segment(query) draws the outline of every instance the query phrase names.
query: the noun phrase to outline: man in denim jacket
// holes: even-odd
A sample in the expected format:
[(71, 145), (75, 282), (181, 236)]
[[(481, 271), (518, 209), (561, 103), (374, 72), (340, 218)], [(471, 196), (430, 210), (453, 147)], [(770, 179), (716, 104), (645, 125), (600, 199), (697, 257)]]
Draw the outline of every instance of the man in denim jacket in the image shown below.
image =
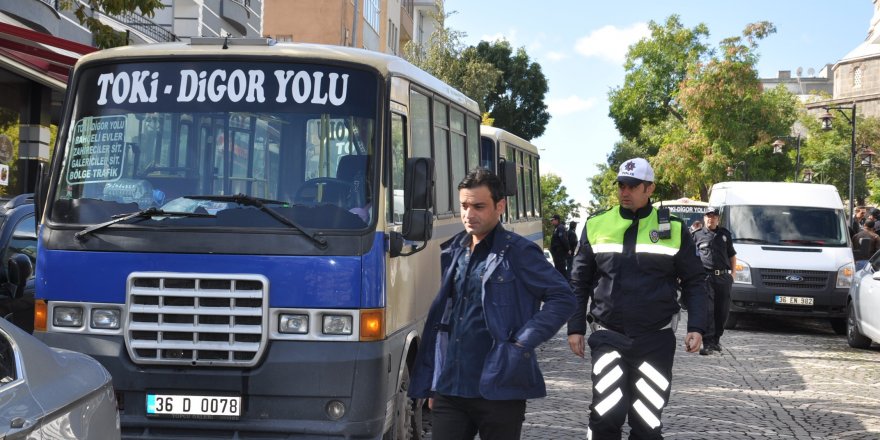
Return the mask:
[(526, 399), (544, 397), (547, 391), (534, 352), (536, 347), (552, 337), (573, 313), (576, 303), (573, 294), (564, 277), (547, 262), (541, 249), (534, 243), (501, 227), (500, 218), (506, 206), (502, 184), (499, 178), (487, 170), (479, 168), (471, 172), (458, 186), (461, 205), (461, 217), (465, 230), (442, 245), (441, 262), (443, 278), (439, 292), (430, 309), (416, 359), (409, 395), (415, 398), (428, 398), (432, 413), (432, 435), (435, 440), (471, 440), (478, 432), (482, 440), (519, 440), (525, 413)]

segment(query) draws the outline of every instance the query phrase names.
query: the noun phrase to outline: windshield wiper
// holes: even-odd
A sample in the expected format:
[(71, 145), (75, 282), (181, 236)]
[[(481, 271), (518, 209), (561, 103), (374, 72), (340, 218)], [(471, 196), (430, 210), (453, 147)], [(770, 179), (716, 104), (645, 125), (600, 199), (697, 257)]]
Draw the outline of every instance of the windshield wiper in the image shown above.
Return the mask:
[(770, 242), (764, 239), (747, 237), (738, 237), (733, 239), (734, 242), (743, 241), (757, 243), (769, 244)]
[(74, 235), (76, 239), (82, 241), (86, 239), (88, 235), (96, 231), (110, 226), (114, 224), (134, 219), (145, 219), (157, 216), (170, 217), (215, 217), (215, 215), (206, 213), (181, 212), (171, 211), (165, 211), (159, 208), (151, 207), (134, 213), (122, 214), (112, 216), (113, 220), (91, 226), (78, 232)]
[(278, 213), (267, 205), (271, 204), (288, 206), (287, 202), (250, 196), (245, 194), (240, 193), (233, 195), (187, 195), (182, 197), (187, 199), (223, 202), (233, 202), (245, 206), (253, 206), (264, 212), (283, 224), (299, 231), (316, 244), (321, 249), (327, 249), (327, 240), (315, 232)]
[(825, 245), (827, 241), (823, 240), (797, 239), (784, 239), (779, 242), (785, 243), (805, 245)]

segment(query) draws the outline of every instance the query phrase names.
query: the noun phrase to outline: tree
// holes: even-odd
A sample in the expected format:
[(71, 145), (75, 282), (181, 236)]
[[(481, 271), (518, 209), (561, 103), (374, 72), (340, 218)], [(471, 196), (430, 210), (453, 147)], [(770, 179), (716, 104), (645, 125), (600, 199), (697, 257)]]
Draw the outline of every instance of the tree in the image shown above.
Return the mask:
[(482, 112), (486, 111), (484, 100), (500, 76), (501, 72), (490, 63), (479, 59), (462, 59), (462, 53), (464, 45), (461, 41), (467, 34), (454, 30), (445, 26), (445, 20), (455, 12), (445, 14), (442, 2), (437, 1), (437, 12), (432, 17), (438, 22), (438, 27), (425, 45), (420, 45), (410, 41), (403, 48), (402, 55), (404, 59), (457, 89), (478, 103)]
[(692, 29), (684, 28), (678, 15), (670, 15), (663, 26), (653, 21), (648, 22), (651, 36), (632, 45), (627, 54), (624, 66), (626, 73), (623, 86), (614, 89), (609, 93), (610, 107), (610, 115), (622, 136), (629, 139), (638, 139), (642, 130), (642, 126), (660, 123), (672, 115), (681, 121), (683, 116), (676, 100), (679, 85), (685, 78), (688, 68), (708, 54), (708, 49), (704, 41), (709, 35), (707, 26), (701, 23)]
[[(709, 31), (701, 24), (689, 30), (682, 26), (676, 15), (668, 17), (664, 27), (651, 22), (652, 36), (632, 46), (627, 56), (625, 85), (610, 93), (612, 116), (624, 138), (636, 142), (657, 171), (657, 198), (696, 197), (706, 201), (711, 184), (726, 179), (726, 168), (743, 161), (748, 168), (748, 180), (784, 180), (792, 175), (793, 157), (771, 154), (773, 137), (788, 133), (797, 116), (797, 99), (783, 87), (763, 91), (755, 66), (758, 59), (756, 42), (776, 32), (771, 22), (760, 22), (747, 25), (741, 36), (723, 39), (716, 50), (708, 48), (703, 42)], [(609, 156), (609, 171), (618, 169)]]
[[(542, 212), (545, 217), (550, 218), (552, 215), (557, 214), (564, 219), (570, 220), (578, 217), (578, 211), (583, 207), (568, 196), (566, 187), (561, 184), (561, 177), (551, 173), (540, 176), (540, 185)], [(544, 248), (549, 248), (550, 238), (552, 234), (552, 227), (549, 221), (543, 222)]]
[(81, 24), (86, 26), (92, 32), (96, 47), (104, 49), (114, 47), (128, 45), (127, 36), (124, 32), (118, 32), (111, 27), (102, 23), (96, 15), (98, 13), (110, 16), (115, 16), (134, 13), (150, 18), (154, 17), (156, 9), (164, 9), (165, 7), (161, 0), (86, 0), (85, 2), (77, 0), (62, 0), (60, 4), (62, 9), (71, 10)]
[(540, 64), (531, 61), (524, 48), (518, 48), (515, 53), (508, 41), (499, 41), (492, 43), (482, 41), (476, 46), (465, 49), (461, 58), (466, 62), (486, 62), (494, 66), (501, 74), (497, 77), (491, 90), (482, 97), (485, 108), (495, 120), (495, 126), (511, 132), (527, 140), (541, 136), (545, 130), (550, 118), (544, 98), (549, 89), (547, 80), (542, 71)]

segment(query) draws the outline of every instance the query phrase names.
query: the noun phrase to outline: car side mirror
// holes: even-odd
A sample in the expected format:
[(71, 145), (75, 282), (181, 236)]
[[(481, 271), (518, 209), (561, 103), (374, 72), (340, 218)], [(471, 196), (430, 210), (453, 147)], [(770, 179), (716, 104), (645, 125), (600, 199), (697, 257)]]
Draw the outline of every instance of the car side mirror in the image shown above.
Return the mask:
[[(435, 180), (434, 173), (434, 159), (424, 157), (407, 158), (404, 171), (404, 212), (401, 233), (391, 232), (390, 243), (390, 251), (391, 257), (411, 255), (423, 249), (431, 238), (433, 230), (433, 214), (432, 210), (433, 204)], [(404, 240), (426, 242), (422, 245), (407, 253), (402, 252)]]
[(29, 278), (33, 272), (33, 265), (29, 257), (23, 254), (17, 253), (11, 256), (7, 262), (7, 270), (8, 282), (10, 286), (9, 292), (14, 299), (20, 298), (24, 295), (25, 287)]
[(517, 169), (516, 162), (511, 160), (507, 160), (504, 158), (499, 159), (499, 177), (502, 182), (505, 196), (515, 196), (517, 193), (517, 175), (516, 173)]

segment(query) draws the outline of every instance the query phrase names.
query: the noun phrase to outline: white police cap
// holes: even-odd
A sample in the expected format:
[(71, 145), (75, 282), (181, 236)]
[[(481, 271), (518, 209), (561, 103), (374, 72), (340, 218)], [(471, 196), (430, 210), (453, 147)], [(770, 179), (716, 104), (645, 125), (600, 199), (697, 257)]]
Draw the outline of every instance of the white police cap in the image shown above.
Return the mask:
[(620, 166), (617, 181), (625, 183), (629, 185), (636, 185), (645, 182), (654, 182), (654, 172), (647, 160), (643, 158), (634, 158), (624, 162)]

